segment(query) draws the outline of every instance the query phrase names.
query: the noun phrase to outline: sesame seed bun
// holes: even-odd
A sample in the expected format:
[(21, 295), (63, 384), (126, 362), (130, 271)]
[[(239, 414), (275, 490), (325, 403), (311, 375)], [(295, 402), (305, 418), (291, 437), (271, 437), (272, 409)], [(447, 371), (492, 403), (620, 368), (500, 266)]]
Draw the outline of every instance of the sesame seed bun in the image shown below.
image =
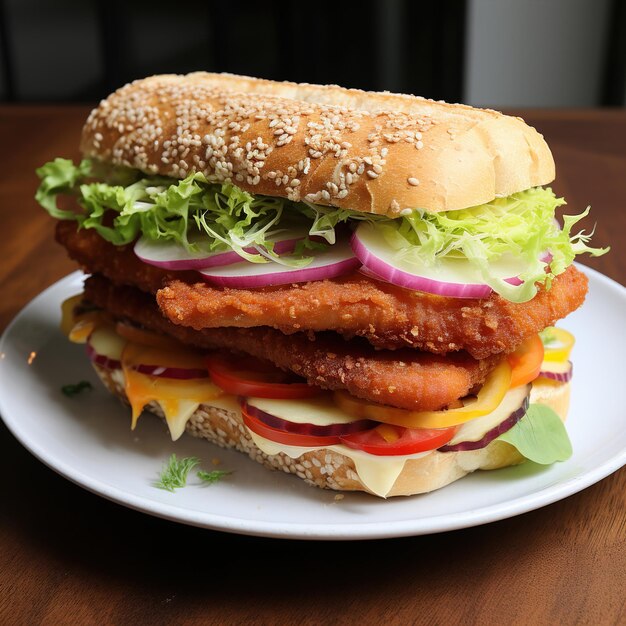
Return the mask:
[(520, 119), (493, 111), (432, 101), (413, 96), (265, 80), (230, 75), (199, 72), (183, 76), (172, 75), (154, 76), (126, 85), (101, 102), (90, 115), (83, 130), (81, 148), (85, 156), (179, 179), (197, 170), (213, 181), (231, 181), (247, 191), (394, 217), (406, 209), (420, 208), (432, 212), (465, 208), (553, 181), (555, 172), (553, 158), (542, 136)]
[[(235, 449), (267, 467), (293, 474), (310, 484), (321, 488), (342, 491), (363, 491), (371, 493), (361, 481), (351, 458), (334, 450), (320, 449), (306, 452), (295, 459), (283, 453), (268, 455), (257, 447), (244, 424), (240, 413), (202, 403), (186, 423), (186, 431), (193, 436), (205, 439), (221, 447)], [(495, 440), (480, 450), (457, 452), (433, 452), (425, 456), (407, 460), (391, 489), (384, 497), (413, 495), (433, 491), (449, 484), (476, 470), (491, 470), (518, 464), (525, 460), (514, 447), (503, 441)], [(548, 405), (565, 421), (569, 405), (570, 384), (555, 384), (548, 381), (534, 383), (530, 401)], [(124, 389), (123, 375), (120, 370), (109, 370), (93, 364), (94, 369), (108, 390), (124, 402), (128, 403)], [(156, 402), (151, 402), (145, 409), (164, 420), (163, 410)]]

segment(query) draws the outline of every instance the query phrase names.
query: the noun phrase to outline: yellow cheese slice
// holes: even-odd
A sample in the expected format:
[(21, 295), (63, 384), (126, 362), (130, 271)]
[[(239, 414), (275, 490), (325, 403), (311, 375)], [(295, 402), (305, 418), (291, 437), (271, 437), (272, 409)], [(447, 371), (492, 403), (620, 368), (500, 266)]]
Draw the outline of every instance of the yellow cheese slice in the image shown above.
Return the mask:
[(131, 429), (135, 428), (139, 417), (145, 406), (153, 401), (157, 402), (163, 411), (173, 440), (177, 440), (184, 432), (187, 421), (202, 403), (209, 403), (223, 394), (222, 390), (207, 378), (195, 379), (174, 379), (138, 373), (134, 368), (143, 363), (172, 365), (185, 365), (178, 356), (173, 357), (170, 350), (129, 343), (123, 350), (121, 359), (125, 382), (125, 391), (132, 408), (132, 418)]

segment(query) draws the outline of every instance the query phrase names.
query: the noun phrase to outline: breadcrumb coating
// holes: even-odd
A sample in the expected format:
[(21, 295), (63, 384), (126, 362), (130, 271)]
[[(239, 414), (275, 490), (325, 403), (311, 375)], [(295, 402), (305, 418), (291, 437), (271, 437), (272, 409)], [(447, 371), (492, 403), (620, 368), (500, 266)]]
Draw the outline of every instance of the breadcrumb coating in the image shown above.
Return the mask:
[(106, 309), (116, 318), (127, 319), (146, 328), (172, 336), (185, 344), (204, 349), (224, 349), (268, 360), (284, 370), (289, 370), (303, 377), (310, 383), (326, 389), (343, 389), (360, 398), (401, 408), (416, 410), (435, 410), (443, 408), (468, 394), (475, 386), (480, 385), (499, 360), (497, 356), (478, 361), (463, 351), (444, 357), (412, 349), (392, 351), (377, 350), (361, 339), (346, 340), (335, 333), (297, 333), (286, 335), (277, 330), (265, 327), (245, 329), (225, 328), (196, 330), (175, 324), (163, 317), (151, 295), (127, 286), (116, 286), (101, 276), (96, 275), (87, 279), (85, 286), (85, 298), (91, 303)]
[(487, 299), (456, 299), (415, 292), (372, 279), (357, 272), (335, 279), (250, 290), (215, 287), (199, 281), (196, 272), (169, 272), (142, 262), (134, 254), (130, 245), (117, 247), (105, 241), (94, 231), (77, 229), (73, 222), (58, 222), (56, 239), (68, 249), (69, 254), (89, 272), (100, 272), (115, 283), (135, 286), (145, 291), (155, 293), (162, 311), (173, 323), (197, 329), (224, 327), (248, 328), (266, 325), (287, 334), (309, 331), (335, 331), (347, 338), (362, 337), (377, 348), (389, 349), (416, 348), (438, 354), (467, 350), (475, 359), (512, 351), (527, 338), (569, 314), (583, 303), (587, 290), (587, 277), (572, 266), (554, 279), (550, 290), (540, 289), (536, 297), (525, 303), (512, 303), (494, 293)]
[(251, 290), (214, 287), (205, 283), (174, 280), (158, 292), (157, 300), (164, 314), (173, 322), (197, 329), (225, 326), (247, 327), (270, 326), (285, 333), (333, 330), (347, 337), (361, 336), (377, 347), (387, 349), (411, 347), (439, 354), (465, 350), (478, 358), (513, 350), (528, 337), (551, 325), (581, 305), (587, 291), (587, 278), (572, 266), (554, 280), (550, 290), (541, 289), (533, 300), (519, 304), (510, 302), (496, 294), (486, 299), (461, 299), (432, 295), (401, 288), (363, 276), (358, 272), (336, 279)]

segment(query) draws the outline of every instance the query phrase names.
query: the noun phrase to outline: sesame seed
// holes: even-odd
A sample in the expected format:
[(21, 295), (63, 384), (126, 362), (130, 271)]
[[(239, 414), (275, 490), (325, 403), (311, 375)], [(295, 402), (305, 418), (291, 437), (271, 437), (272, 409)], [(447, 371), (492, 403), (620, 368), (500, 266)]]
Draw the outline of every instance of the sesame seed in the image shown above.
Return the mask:
[(413, 186), (417, 186), (419, 185), (419, 181), (417, 178), (413, 177), (409, 177), (407, 180), (408, 183)]
[[(192, 171), (202, 172), (209, 180), (216, 182), (233, 180), (245, 188), (259, 186), (258, 192), (271, 194), (270, 185), (274, 182), (275, 194), (299, 200), (299, 189), (308, 187), (312, 159), (336, 160), (330, 186), (306, 196), (307, 201), (332, 203), (350, 196), (349, 190), (365, 173), (370, 180), (382, 175), (391, 144), (405, 141), (421, 150), (423, 133), (434, 124), (428, 115), (396, 111), (361, 111), (359, 99), (346, 95), (346, 102), (352, 106), (322, 104), (328, 99), (325, 87), (311, 86), (306, 102), (287, 96), (234, 92), (214, 81), (209, 74), (198, 73), (190, 76), (160, 76), (138, 81), (119, 90), (103, 101), (89, 116), (86, 127), (91, 135), (91, 156), (105, 156), (113, 163), (167, 176), (181, 177)], [(297, 144), (296, 158), (272, 151), (290, 143)], [(267, 144), (261, 136), (253, 138), (243, 134), (261, 121)], [(358, 131), (364, 124), (367, 129), (367, 143), (355, 142), (349, 135)], [(399, 209), (390, 204), (391, 211), (397, 213)], [(109, 147), (102, 147), (105, 136)]]

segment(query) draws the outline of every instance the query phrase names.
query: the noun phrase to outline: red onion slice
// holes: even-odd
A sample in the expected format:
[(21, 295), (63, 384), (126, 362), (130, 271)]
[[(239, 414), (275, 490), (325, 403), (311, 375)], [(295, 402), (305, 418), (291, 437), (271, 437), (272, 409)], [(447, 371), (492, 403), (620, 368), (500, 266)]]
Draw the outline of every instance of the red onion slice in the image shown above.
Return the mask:
[(293, 283), (304, 282), (333, 278), (351, 271), (360, 265), (359, 261), (354, 255), (347, 240), (333, 245), (322, 251), (313, 253), (313, 261), (307, 266), (303, 268), (293, 268), (275, 262), (261, 263), (242, 262), (220, 267), (201, 270), (201, 274), (207, 281), (220, 286), (246, 289)]
[(309, 423), (298, 423), (287, 420), (268, 413), (245, 402), (243, 404), (243, 410), (251, 416), (261, 421), (270, 427), (287, 432), (297, 434), (315, 436), (339, 436), (368, 430), (378, 425), (378, 423), (371, 420), (363, 419), (345, 423), (340, 423), (325, 425), (321, 425)]
[(569, 382), (573, 376), (573, 365), (571, 361), (564, 363), (544, 361), (538, 377), (541, 377), (563, 383)]
[[(188, 380), (193, 379), (208, 378), (208, 371), (200, 369), (168, 367), (154, 365), (140, 364), (131, 368), (142, 374), (158, 377), (180, 380)], [(86, 349), (89, 358), (94, 364), (107, 369), (119, 369), (123, 366), (120, 360), (111, 358), (102, 354), (97, 353), (93, 347), (87, 342)]]
[[(480, 271), (464, 259), (446, 258), (440, 260), (435, 267), (415, 269), (399, 259), (397, 252), (388, 245), (383, 234), (372, 224), (363, 221), (355, 231), (351, 240), (352, 249), (363, 265), (361, 271), (374, 277), (404, 288), (456, 298), (487, 298), (492, 292), (492, 288), (483, 283)], [(515, 286), (523, 283), (517, 276), (526, 268), (519, 259), (510, 256), (502, 258), (492, 265), (492, 270), (503, 280)]]
[(101, 367), (108, 369), (121, 369), (121, 361), (97, 353), (93, 347), (88, 343), (86, 345), (86, 351), (89, 358), (93, 363)]
[[(205, 251), (191, 252), (187, 250), (179, 243), (165, 240), (152, 240), (142, 236), (135, 244), (134, 251), (137, 257), (148, 264), (171, 270), (197, 270), (242, 262), (242, 257), (234, 251), (210, 252)], [(297, 231), (291, 230), (279, 233), (272, 237), (268, 237), (268, 240), (274, 243), (274, 252), (279, 255), (292, 252), (298, 243), (307, 236), (308, 231), (301, 229)], [(244, 251), (254, 255), (259, 253), (254, 247), (245, 247)], [(197, 243), (201, 243), (201, 237), (196, 237), (193, 241)]]
[(442, 452), (450, 452), (476, 450), (485, 447), (500, 435), (514, 426), (525, 414), (528, 409), (531, 385), (511, 389), (507, 394), (498, 408), (490, 414), (467, 422), (461, 426), (449, 444), (438, 449)]

